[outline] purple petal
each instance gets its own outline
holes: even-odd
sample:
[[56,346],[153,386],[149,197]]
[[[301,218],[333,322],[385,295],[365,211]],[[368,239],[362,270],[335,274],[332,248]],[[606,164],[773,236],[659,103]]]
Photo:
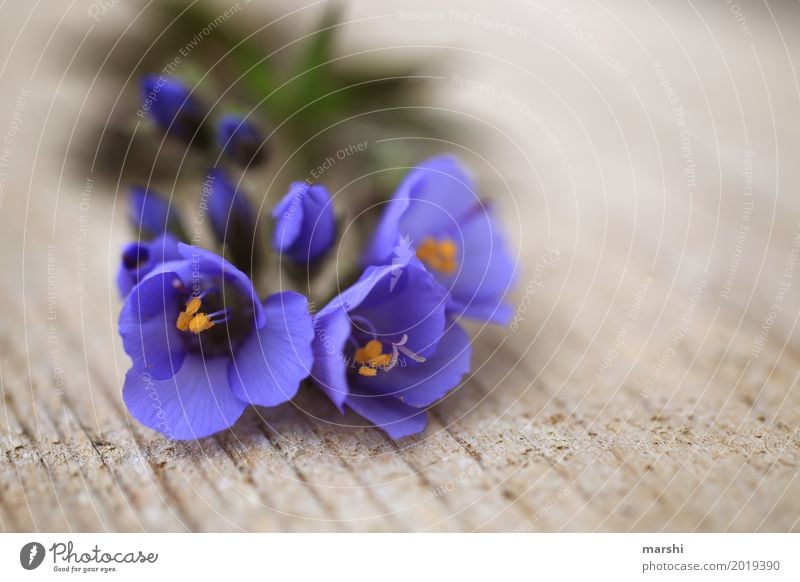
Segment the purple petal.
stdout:
[[396,440],[422,432],[427,425],[427,414],[425,410],[411,407],[397,399],[392,397],[361,394],[350,394],[345,403],[358,414],[371,422],[389,435],[392,439]]
[[185,140],[196,138],[205,140],[205,136],[199,133],[202,129],[202,123],[206,113],[205,109],[187,86],[174,79],[158,75],[148,75],[141,80],[142,108],[157,126],[175,136]]
[[460,303],[452,296],[448,306],[448,312],[462,315],[467,318],[499,325],[505,325],[510,322],[514,314],[513,308],[498,298],[474,298],[467,303]]
[[457,159],[450,156],[440,156],[426,160],[410,171],[403,180],[383,214],[375,234],[364,258],[365,264],[384,264],[391,261],[399,240],[404,236],[410,237],[413,244],[417,244],[426,237],[455,227],[463,216],[467,215],[471,208],[480,202],[470,177]]
[[232,114],[226,114],[217,122],[217,142],[223,153],[241,165],[246,166],[258,163],[264,159],[266,151],[265,146],[265,141],[259,129],[251,119]]
[[135,186],[130,189],[128,197],[128,217],[136,233],[140,233],[137,239],[148,240],[168,231],[178,233],[180,229],[180,218],[177,208],[166,199],[155,191],[139,186]]
[[164,380],[156,380],[146,373],[132,369],[127,372],[123,389],[123,399],[132,416],[145,425],[164,434],[169,438],[182,440],[202,438],[230,427],[241,415],[248,405],[232,395],[227,378],[229,362],[228,358],[217,358],[205,360],[195,355],[188,355],[180,370],[174,377]]
[[212,168],[207,177],[205,183],[211,186],[211,194],[208,207],[212,229],[218,241],[225,244],[231,244],[234,239],[242,239],[247,246],[251,246],[256,226],[256,213],[243,191],[237,188],[223,168]]
[[414,171],[420,176],[412,184],[409,194],[410,202],[408,209],[403,215],[399,226],[400,234],[410,236],[415,243],[444,229],[449,229],[453,225],[457,226],[464,217],[470,214],[473,208],[481,202],[471,177],[456,158],[449,156],[441,156],[427,160]]
[[336,223],[332,204],[329,193],[323,186],[316,184],[310,187],[307,197],[303,223],[303,236],[307,242],[301,245],[294,253],[296,262],[311,262],[323,255],[331,246],[335,240],[336,234]]
[[310,185],[304,182],[292,182],[289,191],[272,210],[272,215],[276,220],[275,229],[273,235],[273,247],[280,252],[287,251],[296,241],[300,233],[303,222],[303,198]]
[[358,281],[343,291],[338,295],[327,305],[320,311],[320,315],[334,311],[341,308],[348,312],[359,307],[361,304],[379,283],[387,277],[394,275],[396,273],[399,278],[405,265],[384,265],[368,267],[361,276]]
[[434,352],[446,326],[445,311],[447,300],[447,291],[415,258],[404,267],[391,271],[375,284],[371,291],[353,312],[368,319],[375,328],[379,336],[389,341],[397,341],[404,335],[408,336],[406,347],[425,358]]
[[469,317],[501,323],[511,316],[511,309],[502,302],[515,280],[516,268],[514,260],[508,252],[502,232],[495,223],[489,211],[478,213],[470,220],[465,223],[459,233],[463,247],[459,253],[460,268],[454,277],[439,277],[440,282],[451,292],[453,301],[458,311]]
[[276,219],[272,245],[276,250],[289,256],[293,261],[304,264],[314,261],[327,251],[334,242],[336,234],[336,223],[329,192],[321,185],[295,181],[291,186],[289,191],[273,210],[272,215]]
[[343,411],[342,405],[349,392],[347,380],[347,364],[344,351],[348,339],[351,333],[351,326],[349,318],[344,309],[339,308],[322,315],[318,315],[314,321],[315,336],[313,341],[314,361],[312,371],[312,378],[338,408]]
[[[124,349],[133,361],[133,367],[141,372],[148,372],[154,379],[161,380],[172,377],[181,367],[186,354],[181,333],[175,326],[180,308],[178,294],[174,284],[180,278],[173,272],[157,272],[149,275],[133,289],[124,302],[119,319],[119,332],[122,338]],[[165,263],[164,265],[174,265],[174,263]]]
[[404,367],[398,366],[373,378],[358,378],[362,390],[394,397],[413,407],[426,407],[437,401],[459,384],[464,375],[469,373],[471,349],[469,337],[458,324],[452,323],[441,339],[435,353],[422,364],[412,367]]
[[313,361],[311,344],[314,332],[306,297],[293,292],[288,291],[270,296],[264,303],[266,323],[252,334],[236,351],[229,375],[233,393],[244,401],[264,406],[275,406],[291,399],[296,393],[302,380],[309,375]]

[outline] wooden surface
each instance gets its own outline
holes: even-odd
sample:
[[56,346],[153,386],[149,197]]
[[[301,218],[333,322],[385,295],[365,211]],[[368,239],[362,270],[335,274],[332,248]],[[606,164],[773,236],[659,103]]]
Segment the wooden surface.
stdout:
[[[475,339],[473,373],[459,389],[432,410],[430,428],[420,437],[394,444],[373,428],[352,428],[308,388],[282,408],[250,410],[233,430],[195,443],[171,443],[131,420],[120,399],[121,380],[128,364],[114,327],[120,304],[111,280],[117,254],[128,235],[113,184],[95,180],[85,160],[76,159],[81,126],[102,117],[111,97],[96,70],[80,66],[98,37],[123,36],[139,8],[116,6],[98,23],[87,18],[86,6],[6,4],[1,8],[0,139],[6,136],[0,203],[0,298],[0,528],[6,531],[362,530],[441,531],[784,531],[800,529],[799,429],[800,203],[797,195],[800,124],[796,58],[800,54],[797,3],[742,4],[743,21],[725,5],[611,3],[569,6],[573,17],[555,3],[451,4],[461,14],[482,15],[524,28],[516,37],[458,17],[409,22],[388,2],[355,2],[347,12],[351,28],[341,54],[377,47],[415,55],[433,54],[448,73],[436,82],[437,102],[486,138],[441,146],[463,155],[497,202],[520,261],[520,278],[511,303],[523,306],[515,328],[470,328]],[[622,63],[613,69],[603,55]]]

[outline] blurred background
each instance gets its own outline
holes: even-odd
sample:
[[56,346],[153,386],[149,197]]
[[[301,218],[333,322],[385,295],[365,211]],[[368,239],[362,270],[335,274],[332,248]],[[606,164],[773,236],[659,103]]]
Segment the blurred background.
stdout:
[[[68,4],[16,3],[0,6],[0,259],[5,310],[0,320],[0,446],[3,450],[0,523],[5,530],[576,530],[785,531],[798,529],[798,408],[800,203],[797,198],[800,115],[798,3],[706,3],[405,1],[280,2],[77,0]],[[434,153],[455,152],[473,169],[483,195],[494,200],[518,263],[515,324],[505,329],[473,326],[475,374],[434,410],[432,425],[423,436],[395,446],[375,430],[340,428],[335,411],[303,391],[293,405],[250,413],[229,433],[196,443],[171,443],[137,425],[126,413],[118,392],[128,363],[115,328],[120,305],[113,279],[121,247],[131,238],[123,196],[131,182],[149,183],[191,214],[213,155],[165,139],[139,116],[141,75],[166,71],[192,85],[215,116],[231,110],[253,116],[268,135],[268,159],[241,179],[261,214],[265,246],[269,210],[294,180],[303,180],[333,155],[324,180],[337,198],[337,210],[356,233],[369,231],[373,219],[360,213],[367,203],[388,197],[406,167]]]

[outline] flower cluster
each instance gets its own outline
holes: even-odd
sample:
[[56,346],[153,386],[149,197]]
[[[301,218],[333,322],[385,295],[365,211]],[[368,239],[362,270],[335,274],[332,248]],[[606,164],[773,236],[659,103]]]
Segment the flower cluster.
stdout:
[[[491,323],[507,323],[511,312],[503,300],[514,280],[515,267],[490,205],[477,194],[474,182],[457,158],[442,155],[412,167],[382,211],[377,227],[363,254],[357,279],[312,315],[307,297],[292,290],[261,297],[254,286],[252,275],[259,246],[254,208],[225,171],[212,168],[204,184],[211,192],[208,208],[210,225],[222,249],[222,255],[186,243],[177,206],[151,189],[135,187],[130,192],[130,218],[139,238],[123,248],[116,281],[123,300],[119,323],[124,349],[133,361],[123,386],[123,398],[131,414],[143,424],[175,439],[197,439],[230,427],[249,405],[275,406],[293,399],[303,381],[318,388],[343,414],[348,408],[397,439],[422,432],[427,424],[427,409],[459,385],[470,370],[471,341],[460,323],[463,317]],[[272,211],[272,250],[281,256],[281,262],[306,266],[323,261],[337,242],[337,225],[332,198],[324,185],[295,181]],[[156,99],[147,109],[155,125],[183,140],[199,133],[205,115],[198,100],[180,82],[162,82]],[[227,117],[220,123],[221,147],[239,159],[255,160],[265,148],[256,130]]]

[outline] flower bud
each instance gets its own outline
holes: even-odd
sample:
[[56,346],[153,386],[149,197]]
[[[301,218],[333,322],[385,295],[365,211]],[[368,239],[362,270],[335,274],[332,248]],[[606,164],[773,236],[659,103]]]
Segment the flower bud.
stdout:
[[245,167],[258,164],[265,160],[267,153],[266,144],[260,130],[251,120],[233,114],[229,114],[222,117],[217,124],[216,135],[219,147],[223,154],[240,165]]
[[139,186],[132,186],[129,192],[129,219],[133,227],[138,234],[137,238],[143,240],[150,240],[161,234],[169,232],[182,239],[182,229],[178,211],[164,197],[152,190]]
[[182,255],[178,254],[178,241],[170,235],[164,234],[150,241],[137,241],[126,245],[122,252],[116,280],[120,295],[124,297],[149,273],[155,268],[165,262],[180,259]]
[[323,185],[294,182],[289,191],[273,210],[272,215],[276,220],[272,243],[275,250],[287,256],[295,262],[304,264],[312,262],[329,250],[335,240],[336,226],[332,203],[327,189]]
[[205,147],[208,142],[203,123],[206,114],[206,110],[192,93],[190,89],[177,80],[158,75],[148,75],[141,80],[141,88],[143,101],[141,110],[163,131],[188,143],[196,143],[201,147]]
[[219,243],[224,246],[226,257],[239,268],[249,272],[256,262],[255,247],[256,213],[243,191],[237,188],[222,168],[214,168],[209,173],[206,179],[204,190],[210,193],[208,207],[212,230]]

